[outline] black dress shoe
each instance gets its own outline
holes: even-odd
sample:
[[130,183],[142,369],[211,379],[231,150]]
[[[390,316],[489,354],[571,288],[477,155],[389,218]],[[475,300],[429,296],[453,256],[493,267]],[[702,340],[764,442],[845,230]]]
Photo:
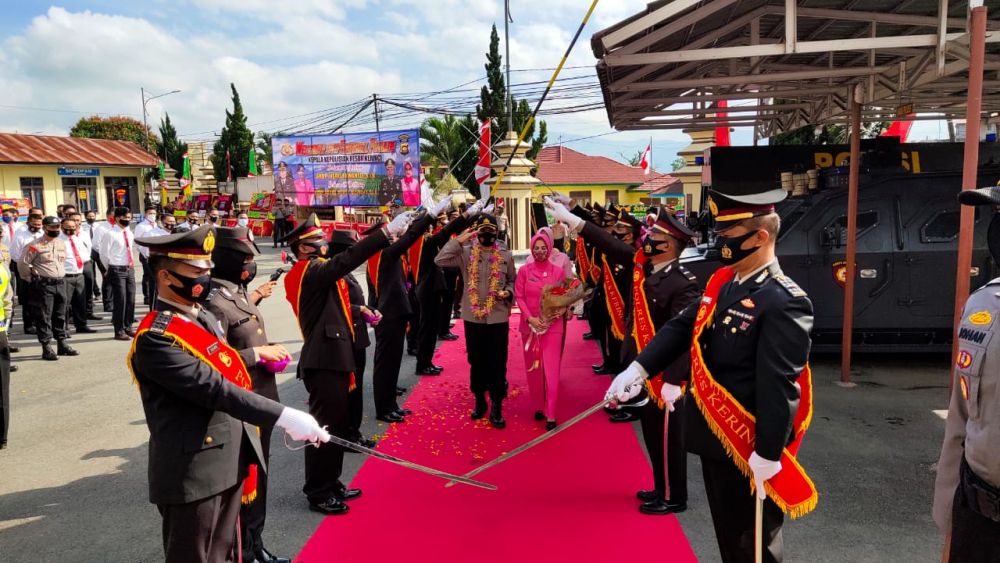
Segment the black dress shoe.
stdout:
[[459,336],[450,332],[447,334],[439,336],[439,339],[445,341],[454,341],[459,339]]
[[548,420],[546,423],[546,430],[550,431],[556,428],[557,426],[557,421],[553,420]]
[[436,376],[441,374],[442,370],[436,369],[433,367],[426,367],[422,368],[418,368],[415,373],[416,375],[427,376]]
[[495,401],[492,405],[489,420],[491,425],[498,429],[502,429],[506,427],[506,422],[502,414],[502,403],[499,401]]
[[397,397],[401,396],[405,393],[406,389],[397,387],[396,391],[396,395]]
[[8,349],[10,353],[17,353],[21,351],[20,347],[18,346],[10,345],[9,344]]
[[603,411],[607,414],[612,415],[616,414],[619,410],[618,408],[606,405],[603,407]]
[[33,326],[31,327],[25,327],[24,329],[24,333],[27,334],[32,334],[32,335],[36,334],[36,330]]
[[87,319],[90,320],[101,320],[104,318],[100,316],[93,313],[88,313],[87,315]]
[[634,421],[639,420],[639,415],[633,410],[629,410],[623,409],[616,412],[616,413],[609,417],[609,421],[615,423],[625,423]]
[[399,415],[401,416],[405,416],[412,415],[412,410],[405,408],[397,408],[394,412]]
[[536,411],[534,414],[534,420],[539,421],[541,421],[545,419],[545,414],[541,411]]
[[330,515],[336,515],[343,514],[349,511],[349,506],[335,497],[332,497],[320,503],[309,502],[309,509],[318,512]]
[[57,346],[57,351],[58,355],[65,356],[76,356],[80,353],[74,349],[70,346],[63,340],[59,340]]
[[661,498],[662,494],[654,489],[655,490],[641,490],[637,491],[636,496],[638,499],[647,502],[655,500]]
[[406,419],[395,412],[391,412],[383,416],[376,416],[377,420],[388,423],[395,423],[404,422]]
[[353,441],[363,447],[371,449],[375,448],[378,444],[373,440],[362,437]]
[[13,364],[11,364],[8,371],[12,373],[18,371],[18,366]]
[[336,498],[342,502],[352,500],[362,495],[362,490],[360,489],[345,488],[335,493]]
[[79,333],[86,334],[99,332],[97,330],[92,328],[88,326],[84,326],[80,327],[76,327],[76,333],[81,334]]
[[471,414],[471,420],[477,420],[481,419],[485,416],[488,406],[485,397],[476,397],[476,403],[474,408]]
[[583,335],[583,339],[586,340],[596,340],[597,336],[593,333],[592,332],[588,332]]
[[407,355],[412,356],[417,356],[417,350],[412,348],[408,348],[407,351]]
[[600,365],[596,365],[592,366],[593,373],[596,375],[607,375],[617,373],[610,367],[605,364]]
[[640,512],[651,515],[663,515],[682,512],[686,510],[687,506],[686,503],[674,503],[659,498],[642,504],[639,508]]
[[132,340],[130,336],[124,332],[119,332],[114,335],[114,340],[123,341],[128,341]]
[[250,563],[290,563],[291,559],[278,557],[272,554],[262,547],[255,549],[253,555],[253,559],[248,559],[245,555],[242,561]]
[[130,328],[127,328],[122,331],[130,337],[134,337],[136,334],[135,330],[134,330]]
[[42,358],[47,361],[55,361],[59,359],[56,353],[49,344],[44,344],[43,349]]

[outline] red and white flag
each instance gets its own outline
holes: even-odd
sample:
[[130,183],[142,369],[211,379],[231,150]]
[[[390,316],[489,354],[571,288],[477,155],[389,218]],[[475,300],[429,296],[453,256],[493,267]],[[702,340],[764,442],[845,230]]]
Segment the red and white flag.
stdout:
[[[490,149],[491,145],[490,122],[488,119],[480,125],[479,131],[480,135],[479,140],[479,157],[474,172],[477,183],[481,186],[490,179],[491,169],[490,165],[491,159],[491,153]],[[488,187],[486,192],[481,192],[481,197],[488,198]]]
[[642,155],[639,165],[644,170],[644,174],[648,175],[651,171],[651,141],[645,150]]

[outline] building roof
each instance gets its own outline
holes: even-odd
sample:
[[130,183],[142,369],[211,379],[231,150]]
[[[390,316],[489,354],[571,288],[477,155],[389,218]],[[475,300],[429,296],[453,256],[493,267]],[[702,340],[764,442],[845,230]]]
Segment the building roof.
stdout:
[[545,184],[552,185],[606,185],[611,184],[640,185],[648,179],[641,168],[626,165],[606,157],[587,155],[561,145],[545,147],[540,151],[535,160],[538,167],[537,177]]
[[683,192],[683,184],[680,179],[670,174],[665,173],[661,174],[651,174],[648,180],[638,187],[633,188],[629,188],[629,192],[646,192],[652,195],[657,195],[671,193],[678,193]]
[[153,167],[158,165],[159,159],[132,142],[123,141],[69,137],[0,133],[0,164],[92,165],[97,166],[134,166]]

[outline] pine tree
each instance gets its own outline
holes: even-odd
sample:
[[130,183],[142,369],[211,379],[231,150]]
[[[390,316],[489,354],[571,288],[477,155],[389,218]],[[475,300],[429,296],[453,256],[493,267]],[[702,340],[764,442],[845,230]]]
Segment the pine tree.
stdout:
[[176,129],[169,118],[169,114],[165,114],[161,121],[159,128],[160,135],[163,140],[157,144],[157,155],[162,159],[164,156],[164,147],[166,147],[166,155],[167,163],[175,172],[175,177],[179,172],[183,164],[183,156],[188,150],[188,144],[179,142]]
[[[247,126],[247,119],[242,107],[239,95],[234,84],[231,84],[233,108],[232,112],[226,110],[226,122],[221,132],[219,140],[214,144],[212,159],[215,177],[221,180],[228,177],[226,157],[226,151],[229,150],[231,155],[248,155],[250,151],[254,149],[254,136],[252,132]],[[238,157],[231,158],[232,174],[234,178],[247,176],[249,162],[247,158]]]

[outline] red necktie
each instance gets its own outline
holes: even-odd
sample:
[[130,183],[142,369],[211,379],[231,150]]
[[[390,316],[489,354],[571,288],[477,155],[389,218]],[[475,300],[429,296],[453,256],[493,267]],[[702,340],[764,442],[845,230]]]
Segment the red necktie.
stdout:
[[123,229],[123,235],[127,252],[128,258],[128,266],[131,267],[134,265],[132,253],[127,231]]
[[74,237],[69,237],[71,244],[72,250],[75,258],[77,269],[82,270],[83,266],[83,262],[75,243]]

